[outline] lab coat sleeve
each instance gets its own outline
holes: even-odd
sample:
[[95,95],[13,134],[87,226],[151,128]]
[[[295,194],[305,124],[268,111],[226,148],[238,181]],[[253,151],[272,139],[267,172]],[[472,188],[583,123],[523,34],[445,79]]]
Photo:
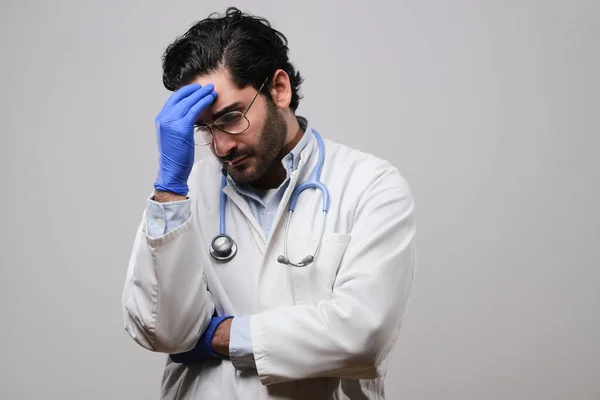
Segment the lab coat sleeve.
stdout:
[[199,242],[190,209],[190,200],[162,204],[149,199],[136,235],[128,267],[122,299],[125,329],[132,338],[141,346],[152,351],[174,354],[184,352],[193,348],[208,325],[214,312],[214,303],[208,290],[202,267],[199,263]]
[[395,168],[390,167],[376,178],[363,193],[356,210],[349,243],[340,265],[331,297],[314,305],[299,305],[274,308],[251,316],[251,334],[258,376],[264,385],[315,377],[330,377],[370,379],[382,376],[386,359],[396,340],[406,310],[412,283],[416,254],[414,239],[416,228],[413,197],[407,184]]

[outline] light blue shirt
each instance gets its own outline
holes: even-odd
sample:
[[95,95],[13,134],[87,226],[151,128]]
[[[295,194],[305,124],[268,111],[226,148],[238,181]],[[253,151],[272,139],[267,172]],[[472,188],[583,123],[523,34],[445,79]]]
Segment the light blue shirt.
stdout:
[[[234,184],[237,190],[247,201],[252,213],[259,223],[267,240],[271,232],[273,220],[275,216],[280,202],[289,184],[292,172],[297,169],[300,159],[300,154],[309,141],[311,131],[307,132],[307,120],[299,115],[297,119],[305,133],[295,147],[281,161],[287,173],[286,178],[278,188],[266,191],[261,191],[247,184]],[[181,201],[164,203],[160,203],[148,198],[146,215],[149,237],[161,237],[184,223],[191,216],[191,199]],[[249,368],[255,368],[255,364],[250,333],[250,321],[248,316],[241,316],[232,318],[229,349],[231,361],[237,369]]]

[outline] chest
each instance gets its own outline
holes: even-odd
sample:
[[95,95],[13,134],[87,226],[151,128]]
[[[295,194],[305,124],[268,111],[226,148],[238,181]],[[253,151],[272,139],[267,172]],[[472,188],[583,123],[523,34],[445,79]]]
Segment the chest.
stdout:
[[[329,211],[323,214],[323,196],[321,191],[312,188],[302,191],[297,198],[294,212],[289,211],[293,189],[298,182],[294,179],[275,207],[258,208],[245,198],[231,189],[227,191],[228,197],[224,209],[227,233],[237,244],[237,255],[229,262],[220,262],[209,257],[204,260],[209,289],[218,308],[237,315],[248,315],[281,305],[315,304],[320,300],[330,298],[343,255],[351,239],[350,232],[353,211],[340,202],[342,191],[334,184],[327,185],[329,193]],[[219,233],[221,205],[213,203],[212,207],[204,207],[198,210],[199,225],[202,229],[203,242],[198,245],[208,247],[213,237]],[[314,260],[306,266],[298,267],[279,262],[282,255],[295,265],[308,256],[312,256]],[[270,235],[264,235],[264,225],[269,225]]]

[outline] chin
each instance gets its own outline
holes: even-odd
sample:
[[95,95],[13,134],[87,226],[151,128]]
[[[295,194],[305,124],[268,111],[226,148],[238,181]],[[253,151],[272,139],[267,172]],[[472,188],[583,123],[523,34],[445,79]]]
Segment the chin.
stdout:
[[251,183],[257,180],[261,176],[257,176],[257,171],[254,165],[244,165],[237,167],[226,167],[229,174],[236,182],[243,183]]

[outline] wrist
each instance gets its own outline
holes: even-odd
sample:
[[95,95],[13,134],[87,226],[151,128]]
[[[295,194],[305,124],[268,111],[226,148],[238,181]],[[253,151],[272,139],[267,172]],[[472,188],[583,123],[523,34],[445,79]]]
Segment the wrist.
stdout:
[[153,200],[157,202],[162,203],[180,201],[186,200],[188,197],[185,195],[169,191],[161,190],[156,188],[153,196]]
[[227,317],[217,322],[218,323],[215,328],[214,333],[211,339],[211,346],[214,352],[219,354],[222,356],[229,357],[229,350],[230,336],[232,317]]

